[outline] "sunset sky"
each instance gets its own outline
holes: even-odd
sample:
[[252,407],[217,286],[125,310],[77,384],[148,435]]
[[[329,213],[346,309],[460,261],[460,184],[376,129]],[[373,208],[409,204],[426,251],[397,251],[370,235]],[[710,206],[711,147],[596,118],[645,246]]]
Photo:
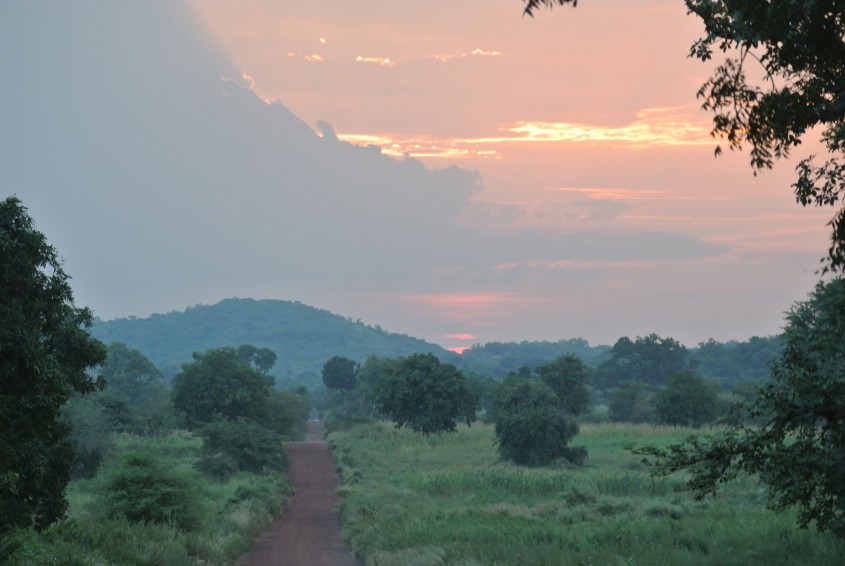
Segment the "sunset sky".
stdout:
[[[93,95],[109,100],[161,101],[175,117],[219,104],[169,102],[206,88],[206,82],[184,78],[201,66],[222,85],[238,85],[226,98],[253,97],[225,116],[245,116],[242,132],[232,117],[223,138],[243,140],[229,149],[203,149],[210,136],[198,133],[189,145],[191,167],[182,168],[178,149],[157,154],[138,126],[126,147],[145,148],[166,162],[168,198],[151,205],[140,187],[130,201],[144,209],[146,230],[125,238],[125,250],[139,249],[134,258],[108,259],[102,236],[61,216],[55,196],[23,168],[6,178],[64,257],[79,300],[104,318],[162,312],[234,296],[295,300],[455,348],[496,340],[587,338],[592,343],[613,343],[618,337],[658,333],[692,345],[711,337],[724,341],[780,332],[783,312],[813,288],[832,210],[800,209],[790,191],[795,161],[819,147],[809,142],[792,160],[754,178],[745,153],[715,157],[709,117],[694,96],[711,68],[686,56],[701,27],[678,0],[582,0],[577,9],[561,8],[524,17],[519,0],[278,2],[273,0],[192,0],[185,10],[160,7],[169,19],[182,18],[172,31],[139,32],[130,47],[100,63],[136,69],[119,80],[87,66]],[[372,171],[375,189],[363,177],[344,189],[349,172],[332,177],[332,192],[291,197],[273,189],[274,183],[317,183],[293,164],[274,170],[275,119],[285,107],[339,152],[335,160],[314,165],[317,172],[347,158],[356,171]],[[34,39],[19,33],[4,46],[2,71],[22,80],[3,91],[4,115],[11,121],[22,107],[99,113],[100,106],[83,107],[45,78],[65,72],[39,68]],[[199,224],[181,233],[175,210],[188,195],[208,155],[239,155],[236,198],[221,185],[203,218],[218,218],[249,201],[249,219]],[[12,8],[7,31],[36,24],[44,45],[70,50],[84,34],[53,37],[34,10]],[[125,213],[131,203],[118,197],[92,200],[98,220]],[[86,0],[75,23],[96,12],[104,25],[122,16],[102,2]],[[41,142],[4,138],[3,145],[15,147],[17,161],[46,151]],[[128,175],[137,164],[129,158],[123,170],[112,160],[98,184]],[[126,39],[91,26],[101,49]],[[134,20],[118,24],[144,29],[144,4],[134,1]],[[179,256],[164,243],[185,237],[197,240]],[[381,158],[342,144],[380,146]],[[79,194],[92,194],[94,183],[80,173]],[[120,239],[132,229],[115,222],[111,237]],[[221,177],[210,170],[201,174],[207,188]],[[226,233],[237,234],[244,247],[224,242]],[[235,258],[254,248],[257,259]],[[118,107],[108,120],[126,113]],[[241,233],[259,230],[252,240]],[[137,47],[151,41],[149,53]]]

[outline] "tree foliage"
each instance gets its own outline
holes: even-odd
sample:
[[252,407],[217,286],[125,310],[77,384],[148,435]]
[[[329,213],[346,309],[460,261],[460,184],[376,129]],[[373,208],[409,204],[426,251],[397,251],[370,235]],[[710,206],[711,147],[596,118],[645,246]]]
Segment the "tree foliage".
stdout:
[[566,413],[572,415],[579,415],[586,412],[590,405],[590,395],[587,386],[590,370],[579,357],[571,355],[564,355],[535,369],[536,374],[558,397],[561,409]]
[[673,338],[662,338],[654,333],[644,337],[636,337],[634,341],[627,337],[622,337],[616,342],[611,351],[611,358],[597,368],[597,382],[604,388],[613,387],[624,380],[636,380],[655,388],[661,387],[670,376],[690,368],[692,363],[688,350]]
[[[714,49],[725,53],[725,59],[696,93],[704,109],[714,114],[712,136],[726,141],[731,151],[750,146],[750,164],[754,171],[771,168],[776,160],[786,157],[811,132],[818,131],[830,157],[819,164],[813,155],[803,158],[796,167],[797,179],[793,186],[797,202],[802,205],[835,206],[845,198],[845,35],[845,4],[840,0],[684,0],[688,11],[704,23],[704,34],[691,45],[689,56],[706,62],[713,58]],[[840,206],[831,221],[831,241],[823,271],[845,272],[845,207]],[[526,14],[531,15],[539,8],[566,4],[577,5],[577,0],[524,0]]]
[[608,407],[610,420],[618,422],[647,423],[653,421],[654,417],[653,399],[654,394],[647,384],[632,379],[621,381],[615,388],[611,389],[608,395]]
[[415,431],[426,434],[455,431],[458,421],[462,421],[469,425],[474,419],[479,403],[477,395],[467,382],[463,375],[454,365],[441,363],[433,354],[414,354],[408,357],[400,359],[395,372],[380,383],[376,403],[378,409],[392,419],[398,429],[406,425]]
[[512,374],[503,380],[498,390],[495,408],[495,430],[499,451],[503,458],[512,460],[517,464],[531,466],[545,465],[559,458],[565,458],[577,464],[583,463],[587,451],[583,448],[569,448],[568,443],[579,431],[578,425],[562,407],[562,402],[554,390],[541,379]]
[[100,372],[106,381],[106,391],[120,398],[124,399],[130,408],[135,409],[160,397],[167,394],[162,373],[142,354],[138,350],[131,348],[120,342],[116,342],[109,345],[107,349],[107,358],[100,368]]
[[218,420],[233,420],[239,417],[260,420],[264,413],[266,402],[270,394],[272,381],[240,359],[235,348],[219,348],[203,353],[195,353],[193,363],[184,364],[182,370],[174,379],[172,394],[173,405],[179,411],[184,414],[189,426],[195,427]]
[[357,383],[357,379],[356,375],[359,367],[358,363],[348,358],[336,355],[329,359],[324,365],[322,369],[322,380],[326,387],[330,389],[340,389],[347,390],[354,389]]
[[64,494],[73,461],[73,449],[67,438],[67,431],[59,419],[61,408],[72,394],[93,392],[102,383],[85,372],[105,359],[105,347],[87,333],[92,321],[91,310],[74,306],[71,288],[56,251],[36,228],[26,209],[16,197],[10,197],[0,202],[0,344],[0,531],[17,526],[45,527],[63,515],[67,505]]
[[845,315],[845,280],[835,279],[827,283],[819,283],[807,301],[798,303],[787,313],[783,352],[774,365],[771,380],[760,388],[759,395],[749,408],[750,416],[763,424],[759,426],[734,425],[723,433],[703,438],[692,437],[686,442],[663,449],[652,447],[638,449],[638,453],[649,456],[661,475],[688,469],[691,476],[686,486],[700,498],[715,491],[719,483],[732,479],[741,473],[757,474],[768,487],[771,506],[777,510],[797,505],[799,523],[803,528],[814,522],[817,528],[845,536]]
[[239,418],[232,421],[219,421],[205,426],[198,430],[203,440],[202,454],[197,466],[201,471],[219,479],[225,479],[239,471],[261,473],[266,470],[279,471],[287,468],[287,457],[284,449],[282,436],[252,420],[244,418]]
[[705,380],[691,371],[686,371],[672,376],[668,381],[665,388],[655,393],[655,411],[658,422],[664,424],[697,427],[712,422],[718,415],[718,386]]

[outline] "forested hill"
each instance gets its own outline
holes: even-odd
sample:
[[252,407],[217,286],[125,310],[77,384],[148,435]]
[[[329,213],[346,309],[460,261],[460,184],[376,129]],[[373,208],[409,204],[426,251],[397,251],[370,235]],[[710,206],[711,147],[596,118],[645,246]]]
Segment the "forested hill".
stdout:
[[436,345],[410,336],[393,333],[297,302],[232,298],[215,304],[190,307],[184,311],[152,315],[148,318],[126,318],[107,321],[96,320],[91,333],[105,343],[120,341],[144,354],[169,377],[178,372],[182,363],[192,361],[192,352],[202,352],[212,348],[248,344],[272,349],[278,356],[276,367],[271,371],[280,385],[301,384],[311,387],[319,382],[322,365],[334,355],[342,355],[363,362],[368,354],[390,357],[406,356],[416,352],[433,353],[444,360],[454,358],[453,354]]

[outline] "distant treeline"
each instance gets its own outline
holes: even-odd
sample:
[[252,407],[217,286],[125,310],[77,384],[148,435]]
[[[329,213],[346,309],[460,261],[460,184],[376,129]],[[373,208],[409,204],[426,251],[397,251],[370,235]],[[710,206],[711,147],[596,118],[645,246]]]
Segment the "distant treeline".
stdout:
[[142,352],[169,379],[179,371],[183,363],[191,362],[193,353],[216,348],[249,344],[274,351],[279,356],[274,370],[279,387],[304,386],[314,390],[322,385],[320,375],[323,364],[336,354],[363,363],[370,355],[393,358],[419,353],[432,353],[442,361],[453,363],[463,371],[498,379],[526,368],[530,370],[564,355],[575,355],[596,371],[596,378],[610,385],[622,379],[637,379],[648,383],[655,378],[636,374],[638,364],[644,368],[669,364],[676,368],[693,369],[702,376],[719,381],[726,389],[741,381],[767,379],[770,361],[780,353],[780,337],[754,337],[746,341],[721,343],[711,340],[689,349],[672,339],[655,336],[621,338],[613,345],[593,345],[581,338],[557,341],[493,342],[472,347],[459,356],[432,343],[405,335],[394,333],[297,302],[232,298],[213,305],[198,305],[179,312],[152,315],[148,318],[128,318],[95,322],[91,334],[106,343],[121,342]]
[[497,378],[526,369],[530,370],[564,355],[575,355],[596,371],[596,379],[609,385],[624,379],[635,379],[645,382],[662,382],[674,372],[690,369],[706,378],[717,380],[728,389],[743,381],[768,379],[771,361],[781,353],[781,340],[779,336],[753,337],[746,341],[732,341],[721,343],[711,339],[693,348],[688,348],[671,338],[662,338],[654,334],[635,338],[621,337],[613,346],[603,345],[592,346],[585,340],[580,338],[551,342],[544,341],[509,343],[494,342],[469,348],[455,363],[463,370]]

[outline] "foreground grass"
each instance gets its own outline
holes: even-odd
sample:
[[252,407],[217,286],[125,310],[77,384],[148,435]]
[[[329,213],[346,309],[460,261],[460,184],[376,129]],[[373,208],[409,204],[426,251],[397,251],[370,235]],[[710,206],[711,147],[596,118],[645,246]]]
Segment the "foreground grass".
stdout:
[[145,438],[129,435],[118,437],[118,453],[141,452],[149,453],[175,473],[185,476],[196,491],[199,508],[197,512],[199,519],[198,527],[187,530],[164,524],[130,523],[125,518],[109,516],[103,470],[93,479],[72,482],[68,487],[67,496],[70,504],[68,517],[39,534],[29,530],[15,532],[0,541],[0,563],[12,565],[35,565],[50,564],[73,565],[219,565],[230,564],[250,547],[254,538],[273,520],[291,489],[281,473],[254,474],[240,473],[224,482],[209,480],[194,469],[202,441],[188,432],[176,431],[164,438]]
[[726,485],[718,497],[698,502],[686,493],[676,491],[683,477],[656,478],[624,447],[631,444],[666,444],[681,440],[693,431],[678,428],[604,424],[585,425],[573,444],[588,446],[589,460],[583,468],[560,467],[529,469],[498,461],[491,425],[464,426],[457,433],[427,438],[383,423],[330,434],[329,441],[342,476],[341,512],[345,533],[354,551],[368,566],[437,564],[480,565],[594,564],[599,565],[710,565],[789,564],[840,565],[845,554],[845,542],[812,531],[796,529],[793,514],[776,514],[765,509],[765,491],[750,477]]

